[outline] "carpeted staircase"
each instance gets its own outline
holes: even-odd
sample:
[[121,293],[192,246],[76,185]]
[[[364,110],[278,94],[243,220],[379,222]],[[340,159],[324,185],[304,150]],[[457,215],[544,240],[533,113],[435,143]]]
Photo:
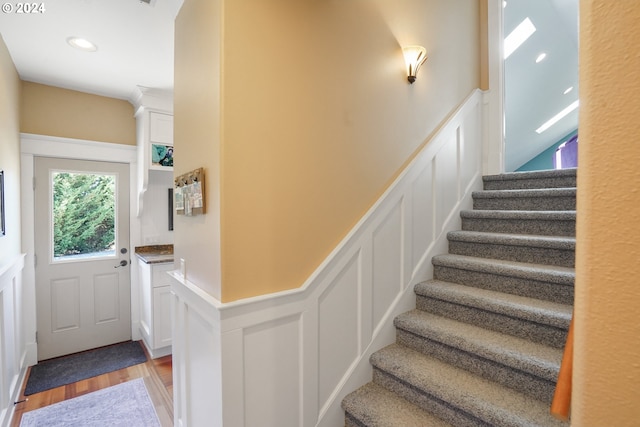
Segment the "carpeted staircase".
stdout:
[[434,279],[415,286],[417,308],[395,318],[397,342],[376,352],[369,358],[373,368],[373,381],[348,395],[342,402],[347,426],[405,426],[416,427],[439,426],[569,426],[548,414],[572,312],[574,276],[576,169],[514,173],[483,177],[484,190],[473,194],[473,210],[461,212],[462,230],[449,233],[449,254],[433,257]]

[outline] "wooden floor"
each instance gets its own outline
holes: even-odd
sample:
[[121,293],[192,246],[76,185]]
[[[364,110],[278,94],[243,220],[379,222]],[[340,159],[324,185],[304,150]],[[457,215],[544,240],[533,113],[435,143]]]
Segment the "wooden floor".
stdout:
[[173,427],[173,408],[172,359],[171,355],[151,360],[147,352],[147,361],[144,363],[53,389],[30,395],[25,398],[23,394],[26,380],[22,387],[20,400],[28,399],[15,405],[15,412],[11,427],[19,427],[21,418],[23,413],[79,396],[108,387],[139,378],[143,378],[159,419],[162,427]]

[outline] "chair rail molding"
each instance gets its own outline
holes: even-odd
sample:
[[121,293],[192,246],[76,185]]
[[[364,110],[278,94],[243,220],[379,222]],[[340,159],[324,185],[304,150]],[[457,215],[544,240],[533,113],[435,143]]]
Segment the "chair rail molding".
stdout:
[[395,340],[393,317],[416,306],[413,285],[432,277],[431,256],[447,251],[446,233],[460,226],[459,210],[471,208],[471,192],[480,189],[483,163],[484,107],[482,91],[476,89],[453,111],[389,188],[308,279],[301,288],[222,304],[176,271],[171,272],[174,300],[174,374],[174,425],[179,426],[232,426],[253,425],[287,427],[300,426],[333,426],[345,424],[341,401],[345,395],[371,379],[370,354]]

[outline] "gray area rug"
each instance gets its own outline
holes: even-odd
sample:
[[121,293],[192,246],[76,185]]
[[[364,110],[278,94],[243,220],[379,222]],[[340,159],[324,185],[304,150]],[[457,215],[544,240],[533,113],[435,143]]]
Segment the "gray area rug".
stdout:
[[24,393],[25,396],[61,386],[145,362],[147,359],[139,341],[130,341],[58,358],[43,361],[32,367],[27,382]]
[[20,427],[103,427],[107,426],[120,427],[160,427],[160,423],[142,378],[137,379],[38,409],[24,413],[21,420]]

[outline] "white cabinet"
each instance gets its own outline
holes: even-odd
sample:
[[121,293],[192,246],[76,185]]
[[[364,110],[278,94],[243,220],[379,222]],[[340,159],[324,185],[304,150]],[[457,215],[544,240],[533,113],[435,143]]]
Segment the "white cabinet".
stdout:
[[173,115],[150,111],[149,114],[149,140],[147,144],[149,149],[149,153],[146,162],[150,170],[162,170],[173,171]]
[[172,312],[171,308],[172,300],[170,285],[170,278],[167,272],[173,269],[173,263],[164,263],[148,264],[138,259],[138,272],[140,291],[140,330],[144,343],[152,358],[155,358],[171,354],[172,334]]
[[136,114],[138,170],[138,196],[137,217],[143,214],[144,193],[149,189],[150,173],[166,175],[173,187],[173,115],[167,112],[155,110],[145,107],[140,107]]

